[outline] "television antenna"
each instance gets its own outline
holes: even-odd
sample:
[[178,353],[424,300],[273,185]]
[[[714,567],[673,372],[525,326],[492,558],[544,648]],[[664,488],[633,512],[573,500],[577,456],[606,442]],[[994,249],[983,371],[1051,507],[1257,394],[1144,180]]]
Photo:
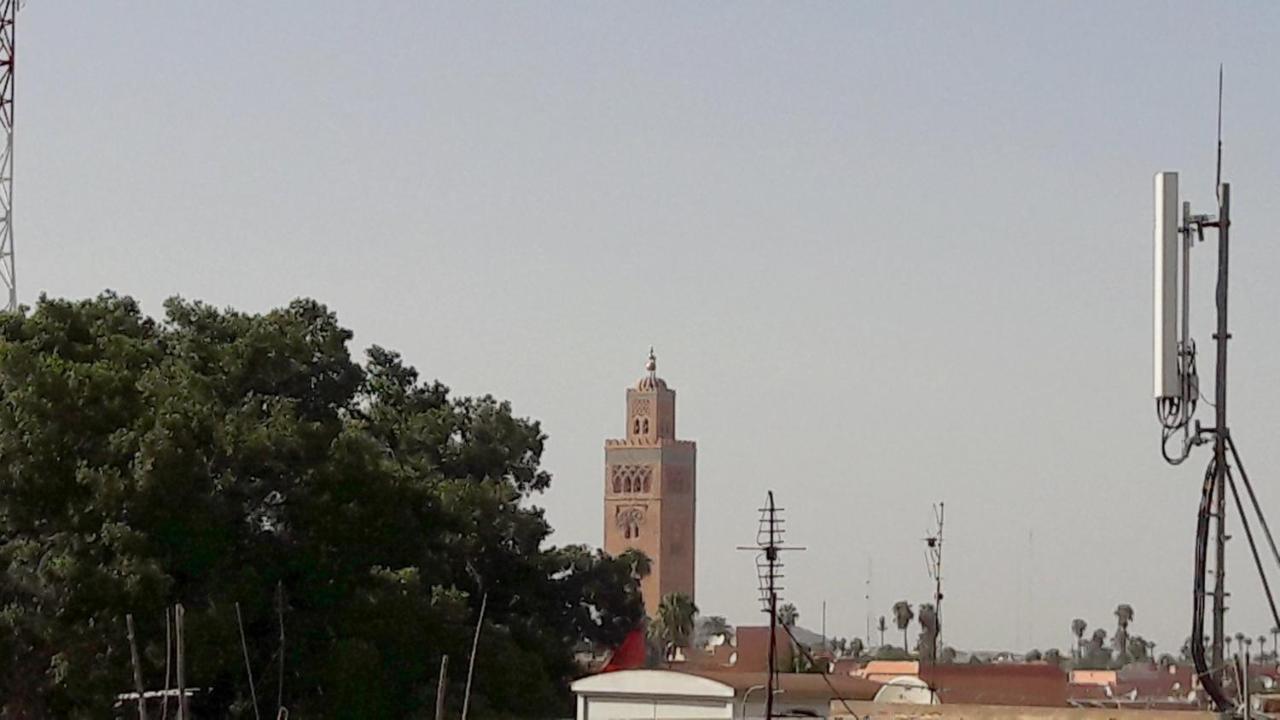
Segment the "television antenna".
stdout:
[[934,595],[934,619],[933,642],[929,658],[930,664],[936,665],[941,629],[943,591],[942,590],[942,569],[943,529],[945,517],[945,503],[940,503],[933,506],[935,525],[935,530],[924,538],[926,562],[930,578],[934,581],[935,588]]
[[758,509],[760,513],[755,546],[740,546],[736,549],[757,552],[756,563],[762,612],[769,613],[768,657],[765,720],[773,720],[773,700],[777,684],[777,656],[778,594],[783,588],[779,582],[786,577],[782,573],[781,552],[805,550],[804,547],[784,546],[785,520],[781,515],[783,509],[775,506],[773,491],[768,491],[766,505]]
[[[1232,708],[1224,690],[1226,592],[1225,588],[1226,492],[1230,490],[1276,625],[1280,627],[1280,618],[1230,463],[1236,467],[1278,567],[1280,555],[1237,450],[1227,422],[1228,298],[1230,231],[1230,184],[1222,182],[1222,119],[1223,73],[1219,72],[1215,190],[1218,214],[1192,214],[1190,202],[1179,203],[1177,172],[1160,172],[1155,175],[1154,281],[1154,397],[1162,429],[1161,452],[1167,462],[1176,466],[1186,460],[1197,445],[1213,443],[1213,455],[1204,474],[1197,517],[1191,644],[1191,652],[1199,681],[1220,713]],[[1214,426],[1205,428],[1194,418],[1201,395],[1196,364],[1196,346],[1189,329],[1191,252],[1196,242],[1204,242],[1206,229],[1216,230],[1218,244],[1217,263],[1215,352]],[[1210,657],[1205,658],[1204,633],[1210,525],[1214,536],[1212,644]],[[1177,447],[1170,453],[1170,441],[1178,439]]]
[[21,0],[0,0],[0,131],[3,135],[0,147],[0,283],[5,291],[5,296],[0,298],[0,310],[15,313],[18,309],[13,223],[14,114],[15,58],[15,41],[16,17],[21,4]]

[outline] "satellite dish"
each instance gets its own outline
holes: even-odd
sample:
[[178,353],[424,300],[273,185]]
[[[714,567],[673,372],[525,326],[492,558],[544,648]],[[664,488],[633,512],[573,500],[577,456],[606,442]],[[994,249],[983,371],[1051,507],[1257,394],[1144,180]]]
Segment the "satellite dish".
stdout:
[[899,676],[885,683],[873,698],[874,702],[927,705],[938,704],[937,696],[921,678],[913,676]]

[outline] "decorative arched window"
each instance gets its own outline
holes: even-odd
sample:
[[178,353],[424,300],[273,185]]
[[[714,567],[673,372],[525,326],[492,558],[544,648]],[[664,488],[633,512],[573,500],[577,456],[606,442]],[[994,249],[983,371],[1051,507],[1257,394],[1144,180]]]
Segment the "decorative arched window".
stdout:
[[640,526],[644,520],[644,511],[642,507],[631,506],[633,507],[618,508],[616,515],[616,524],[621,531],[625,539],[635,539],[640,537]]
[[641,434],[641,421],[638,417],[634,419],[633,425],[634,429],[633,434],[637,435]]
[[649,422],[648,418],[644,418],[642,425],[643,428],[642,433],[647,435],[649,432]]

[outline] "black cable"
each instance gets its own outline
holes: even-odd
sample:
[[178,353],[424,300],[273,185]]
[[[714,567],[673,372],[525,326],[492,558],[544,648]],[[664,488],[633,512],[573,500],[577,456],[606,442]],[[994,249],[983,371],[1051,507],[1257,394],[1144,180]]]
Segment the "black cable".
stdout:
[[[848,704],[847,700],[843,697],[830,681],[827,670],[824,668],[820,674],[821,674],[827,686],[844,707],[847,712],[856,719],[858,716]],[[798,641],[788,626],[782,623],[777,624],[784,629],[796,647],[810,664],[812,666],[817,666],[817,664],[812,656],[807,650],[803,644]]]
[[1203,637],[1204,631],[1206,590],[1205,585],[1209,531],[1209,521],[1212,509],[1217,466],[1215,457],[1207,466],[1202,486],[1202,499],[1198,510],[1195,552],[1195,574],[1193,584],[1193,608],[1191,650],[1193,660],[1200,683],[1219,711],[1226,711],[1231,705],[1210,670],[1206,661]]
[[1277,564],[1280,565],[1280,555],[1268,524],[1257,499],[1246,471],[1241,461],[1232,437],[1228,434],[1226,441],[1236,465],[1240,472],[1253,507],[1260,521],[1261,526]]
[[1273,595],[1254,540],[1252,531],[1233,477],[1229,470],[1226,475],[1249,545],[1273,618],[1274,626],[1280,627],[1280,615],[1277,610]]

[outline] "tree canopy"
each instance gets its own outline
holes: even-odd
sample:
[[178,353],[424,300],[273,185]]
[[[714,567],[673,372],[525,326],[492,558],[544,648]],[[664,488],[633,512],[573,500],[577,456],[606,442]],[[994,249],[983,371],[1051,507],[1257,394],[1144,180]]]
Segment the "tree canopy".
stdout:
[[[205,717],[252,717],[236,614],[238,602],[259,695],[275,700],[281,611],[285,628],[283,698],[294,717],[425,717],[434,702],[436,668],[447,653],[455,669],[466,661],[482,595],[488,595],[471,705],[473,716],[546,716],[566,711],[576,647],[617,643],[642,617],[636,557],[615,559],[582,546],[548,547],[551,529],[532,499],[552,482],[540,462],[546,438],[537,422],[515,416],[509,404],[491,397],[456,397],[440,382],[426,382],[394,352],[373,346],[362,364],[349,357],[351,334],[324,305],[305,299],[265,314],[247,314],[176,299],[166,302],[164,319],[147,318],[133,300],[108,293],[88,301],[41,300],[31,313],[0,315],[0,658],[0,717],[102,717],[117,693],[132,689],[124,615],[136,616],[147,688],[161,688],[167,663],[165,609],[180,601],[186,608],[188,686],[205,689],[198,702]],[[454,672],[450,703],[460,702],[462,673]]]

